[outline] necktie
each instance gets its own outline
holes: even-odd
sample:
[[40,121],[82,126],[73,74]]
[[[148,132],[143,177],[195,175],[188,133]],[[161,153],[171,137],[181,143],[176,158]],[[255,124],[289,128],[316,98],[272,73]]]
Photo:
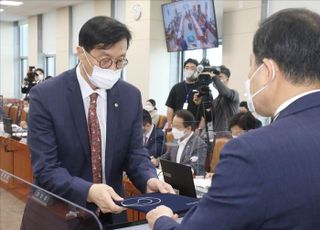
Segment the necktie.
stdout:
[[97,105],[97,100],[98,94],[94,93],[90,95],[90,103],[88,115],[89,140],[90,141],[91,153],[92,171],[93,179],[93,183],[101,183],[102,181],[102,174],[101,153],[101,135],[99,123],[96,111]]

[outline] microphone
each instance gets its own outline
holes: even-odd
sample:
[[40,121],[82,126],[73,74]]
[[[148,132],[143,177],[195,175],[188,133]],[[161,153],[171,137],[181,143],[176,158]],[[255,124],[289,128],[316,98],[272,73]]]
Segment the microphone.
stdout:
[[197,66],[196,71],[197,73],[201,73],[204,69],[204,66],[200,64],[200,65]]

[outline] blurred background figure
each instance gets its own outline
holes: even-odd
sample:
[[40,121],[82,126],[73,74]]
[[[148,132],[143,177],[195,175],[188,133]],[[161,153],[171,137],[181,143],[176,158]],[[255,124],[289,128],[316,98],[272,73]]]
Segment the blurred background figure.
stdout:
[[35,71],[36,75],[36,79],[37,83],[39,83],[45,80],[44,74],[44,70],[40,68],[37,68]]
[[237,137],[242,134],[246,132],[251,129],[255,129],[256,127],[256,118],[250,113],[252,112],[240,112],[236,114],[230,119],[229,126],[230,130],[232,133],[233,138]]
[[[241,101],[240,104],[239,111],[244,113],[249,112],[252,114],[249,110],[248,106],[246,101]],[[262,126],[262,122],[258,119],[255,117],[254,117],[256,121],[256,126],[255,128],[263,127]]]
[[152,119],[152,123],[155,125],[157,125],[159,120],[159,116],[158,111],[156,107],[156,101],[153,99],[148,99],[145,104],[144,109],[150,113]]
[[29,110],[29,98],[27,97],[23,99],[23,105],[22,110],[24,111],[21,111],[21,115],[20,126],[25,129],[29,128],[28,127],[27,121],[27,117]]
[[194,103],[193,98],[195,93],[194,92],[198,87],[197,78],[195,75],[197,68],[198,64],[199,64],[197,60],[189,58],[184,62],[184,66],[183,73],[184,80],[174,85],[171,89],[166,102],[167,110],[167,129],[172,129],[172,122],[175,112],[182,109],[187,110],[191,112],[195,118],[198,123],[201,119],[201,115],[198,111],[198,106]]
[[[200,137],[195,135],[194,132],[196,122],[193,115],[190,111],[184,110],[178,110],[173,118],[172,127],[172,133],[176,142],[174,145],[167,149],[166,153],[161,156],[161,158],[175,162],[191,166],[193,171],[195,175],[205,175],[205,162],[207,154],[207,145]],[[152,161],[156,167],[159,163],[159,160],[155,159]]]
[[29,67],[26,78],[24,78],[22,88],[21,86],[21,91],[24,95],[25,93],[25,97],[28,97],[29,92],[31,88],[37,84],[37,78],[36,80],[37,75],[35,71],[35,67],[33,66],[29,66]]
[[160,157],[163,151],[164,138],[164,134],[162,130],[156,127],[156,125],[152,123],[151,115],[150,115],[148,111],[144,109],[143,112],[143,144],[145,148],[147,148],[149,154],[151,158],[155,158]]

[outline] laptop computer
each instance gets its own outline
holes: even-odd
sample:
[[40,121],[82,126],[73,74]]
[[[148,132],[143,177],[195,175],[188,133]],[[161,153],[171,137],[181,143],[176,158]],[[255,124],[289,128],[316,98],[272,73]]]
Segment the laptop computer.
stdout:
[[4,132],[10,134],[12,137],[16,137],[21,138],[27,137],[27,129],[24,129],[14,124],[12,124],[12,122],[11,118],[5,117],[4,116],[3,121]]
[[160,159],[161,166],[163,174],[164,180],[166,182],[170,184],[174,189],[178,190],[179,194],[180,195],[187,196],[195,198],[197,197],[194,183],[193,178],[192,171],[191,167],[186,165],[166,160],[162,159]]

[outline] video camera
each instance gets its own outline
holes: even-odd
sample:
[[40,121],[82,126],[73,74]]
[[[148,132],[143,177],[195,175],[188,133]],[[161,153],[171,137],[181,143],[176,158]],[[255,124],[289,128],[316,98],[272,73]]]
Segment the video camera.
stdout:
[[217,75],[221,74],[220,73],[220,67],[212,66],[211,67],[208,59],[203,59],[197,67],[197,73],[198,82],[197,80],[199,87],[197,88],[198,96],[203,98],[202,99],[202,103],[206,109],[210,107],[213,101],[213,98],[211,94],[211,89],[210,91],[209,85],[213,82],[212,75],[212,74]]

